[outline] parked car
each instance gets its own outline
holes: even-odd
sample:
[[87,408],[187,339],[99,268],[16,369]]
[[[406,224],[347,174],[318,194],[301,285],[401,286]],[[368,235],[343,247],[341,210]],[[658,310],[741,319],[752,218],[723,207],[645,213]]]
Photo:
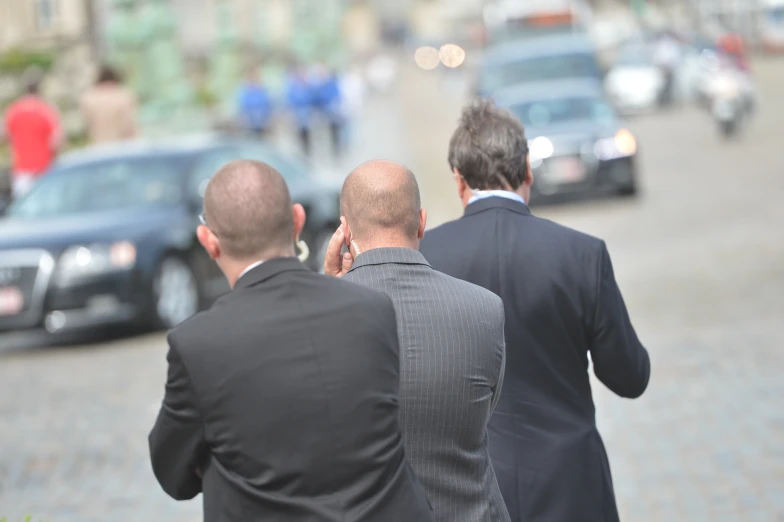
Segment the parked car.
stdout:
[[203,203],[203,193],[212,174],[224,163],[239,157],[266,161],[277,168],[287,180],[294,200],[303,204],[308,214],[304,239],[311,247],[310,267],[320,268],[326,245],[339,220],[339,188],[323,184],[306,163],[261,144],[216,137],[203,137],[169,142],[150,143],[140,142],[86,150],[62,157],[52,170],[24,197],[11,204],[0,221],[0,331],[43,328],[52,333],[123,323],[171,328],[228,291],[228,285],[214,262],[204,253],[195,236]]
[[607,191],[623,195],[634,195],[637,191],[636,138],[624,125],[603,93],[601,82],[594,80],[570,80],[515,87],[499,92],[496,96],[497,104],[507,108],[520,119],[525,127],[529,145],[529,158],[534,177],[530,203],[545,202],[561,195]]
[[490,96],[500,89],[523,84],[569,79],[582,79],[587,78],[597,80],[602,79],[602,72],[591,40],[584,33],[543,37],[531,40],[513,41],[488,48],[478,75],[476,93],[480,96]]

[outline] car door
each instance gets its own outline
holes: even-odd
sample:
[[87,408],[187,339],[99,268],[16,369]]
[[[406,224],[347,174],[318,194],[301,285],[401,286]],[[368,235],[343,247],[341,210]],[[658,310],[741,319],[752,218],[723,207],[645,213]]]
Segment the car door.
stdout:
[[[237,149],[230,147],[223,147],[205,152],[197,156],[188,173],[186,192],[193,215],[194,231],[199,224],[199,214],[202,210],[204,193],[211,177],[225,164],[241,157]],[[202,294],[207,301],[211,301],[230,290],[228,283],[218,266],[199,245],[194,256],[194,269],[202,283]]]

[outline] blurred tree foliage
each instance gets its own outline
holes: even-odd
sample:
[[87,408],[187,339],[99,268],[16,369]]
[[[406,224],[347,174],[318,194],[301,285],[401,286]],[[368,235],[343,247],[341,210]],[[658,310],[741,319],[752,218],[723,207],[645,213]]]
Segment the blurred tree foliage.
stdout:
[[0,74],[23,74],[28,68],[33,67],[39,68],[44,72],[50,71],[54,65],[56,58],[54,53],[39,51],[31,51],[19,49],[14,49],[0,54]]

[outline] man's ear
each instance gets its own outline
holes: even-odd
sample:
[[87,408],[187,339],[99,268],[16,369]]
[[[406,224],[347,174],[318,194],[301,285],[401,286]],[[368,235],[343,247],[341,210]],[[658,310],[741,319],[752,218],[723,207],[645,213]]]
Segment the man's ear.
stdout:
[[306,221],[306,214],[304,209],[302,205],[298,203],[292,204],[292,216],[294,228],[294,235],[293,239],[295,243],[299,238],[305,225]]
[[345,245],[350,247],[350,242],[352,235],[351,229],[345,216],[340,216],[341,227],[344,233]]
[[526,159],[526,171],[524,181],[524,183],[528,184],[529,186],[533,185],[534,180],[533,173],[533,172],[530,165],[530,157],[529,155]]
[[419,219],[418,238],[420,239],[424,238],[427,222],[427,211],[424,209],[420,209],[419,214]]
[[460,172],[455,168],[453,168],[453,172],[455,179],[458,191],[458,195],[462,200],[467,191],[471,191]]
[[221,254],[221,247],[218,239],[212,231],[207,227],[201,224],[197,229],[197,238],[211,259],[217,259]]

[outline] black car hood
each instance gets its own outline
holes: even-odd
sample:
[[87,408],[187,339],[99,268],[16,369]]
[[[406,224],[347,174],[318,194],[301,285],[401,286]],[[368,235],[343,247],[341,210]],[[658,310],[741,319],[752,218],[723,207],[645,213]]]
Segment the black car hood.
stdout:
[[156,231],[165,231],[177,221],[181,221],[186,216],[184,209],[176,207],[126,211],[116,211],[65,216],[39,219],[25,219],[9,217],[0,219],[0,250],[32,248],[42,248],[50,250],[58,250],[71,245],[128,240],[134,240]]

